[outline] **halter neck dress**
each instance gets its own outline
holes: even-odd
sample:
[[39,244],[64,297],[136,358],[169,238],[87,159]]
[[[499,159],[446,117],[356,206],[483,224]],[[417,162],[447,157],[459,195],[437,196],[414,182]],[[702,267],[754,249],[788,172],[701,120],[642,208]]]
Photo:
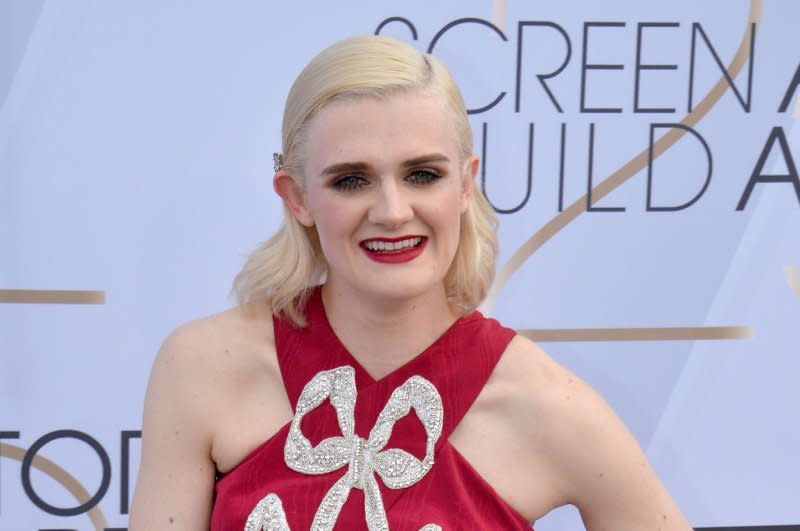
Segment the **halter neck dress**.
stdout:
[[481,390],[515,332],[476,311],[460,318],[423,352],[393,372],[377,380],[371,377],[339,341],[326,317],[319,288],[307,303],[308,326],[300,329],[284,319],[274,318],[275,343],[284,386],[296,417],[247,456],[241,463],[216,481],[211,531],[391,530],[395,531],[530,530],[532,525],[503,500],[447,440]]

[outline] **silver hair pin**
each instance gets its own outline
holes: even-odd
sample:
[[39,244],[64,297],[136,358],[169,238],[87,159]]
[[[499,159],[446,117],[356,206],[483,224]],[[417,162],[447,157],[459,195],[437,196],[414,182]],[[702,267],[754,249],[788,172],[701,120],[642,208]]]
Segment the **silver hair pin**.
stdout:
[[273,157],[274,171],[278,171],[283,168],[284,164],[284,158],[282,153],[273,153]]

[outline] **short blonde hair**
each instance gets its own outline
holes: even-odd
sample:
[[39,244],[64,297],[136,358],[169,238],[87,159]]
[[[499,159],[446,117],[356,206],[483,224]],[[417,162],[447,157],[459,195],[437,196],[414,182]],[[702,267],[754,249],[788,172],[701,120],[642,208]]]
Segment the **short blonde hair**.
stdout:
[[[473,150],[473,137],[461,93],[444,65],[432,55],[420,53],[409,44],[384,36],[358,36],[337,42],[312,59],[292,85],[285,105],[282,129],[284,167],[302,187],[306,155],[304,151],[307,129],[312,119],[327,105],[336,100],[364,97],[386,98],[399,93],[423,91],[443,97],[452,114],[463,169]],[[301,225],[284,204],[284,221],[278,231],[251,254],[232,285],[240,305],[269,298],[274,314],[284,316],[298,326],[305,326],[304,306],[313,288],[323,281],[327,268],[315,228]],[[445,277],[447,300],[465,312],[475,308],[485,295],[494,277],[495,267],[497,221],[493,210],[479,189],[475,187],[468,206],[461,218],[460,238],[454,259]]]

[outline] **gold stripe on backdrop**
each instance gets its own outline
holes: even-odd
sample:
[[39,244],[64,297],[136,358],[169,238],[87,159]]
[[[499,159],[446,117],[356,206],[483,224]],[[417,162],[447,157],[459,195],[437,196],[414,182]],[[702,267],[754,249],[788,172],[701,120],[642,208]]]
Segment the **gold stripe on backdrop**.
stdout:
[[105,291],[77,290],[42,290],[20,289],[0,289],[0,303],[54,304],[105,304]]
[[783,271],[786,278],[787,282],[794,293],[800,298],[800,273],[793,267],[795,266],[787,265],[783,267]]
[[505,28],[506,16],[508,4],[507,0],[494,0],[493,4],[492,13],[492,23],[496,26],[502,31],[505,32]]
[[748,339],[754,337],[755,332],[752,327],[740,326],[718,326],[716,327],[662,327],[640,328],[573,328],[551,329],[521,329],[516,331],[521,335],[535,341],[546,342],[603,341],[623,341],[694,340],[717,340]]
[[[49,476],[61,485],[82,505],[91,499],[89,492],[78,480],[62,467],[54,462],[37,454],[32,459],[31,466]],[[0,443],[0,456],[22,462],[25,456],[26,449],[6,443]],[[87,514],[96,531],[102,531],[108,527],[107,519],[97,505],[89,510]]]

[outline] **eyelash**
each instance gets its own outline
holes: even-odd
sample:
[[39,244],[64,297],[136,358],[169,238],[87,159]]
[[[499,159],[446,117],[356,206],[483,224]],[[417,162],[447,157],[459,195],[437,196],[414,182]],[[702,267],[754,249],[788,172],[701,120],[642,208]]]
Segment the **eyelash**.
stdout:
[[[424,186],[432,184],[443,176],[437,171],[432,169],[417,169],[410,172],[406,179],[411,184],[417,186]],[[368,180],[358,175],[347,175],[336,179],[332,183],[332,187],[337,190],[346,192],[353,191],[368,185]]]
[[417,185],[427,185],[432,184],[438,180],[442,177],[438,171],[431,169],[418,169],[413,171],[412,171],[408,178],[421,175],[425,177],[421,180],[416,179],[411,182]]
[[335,189],[341,191],[352,191],[357,189],[365,185],[366,181],[361,177],[354,175],[348,175],[337,179],[333,181],[332,186]]

